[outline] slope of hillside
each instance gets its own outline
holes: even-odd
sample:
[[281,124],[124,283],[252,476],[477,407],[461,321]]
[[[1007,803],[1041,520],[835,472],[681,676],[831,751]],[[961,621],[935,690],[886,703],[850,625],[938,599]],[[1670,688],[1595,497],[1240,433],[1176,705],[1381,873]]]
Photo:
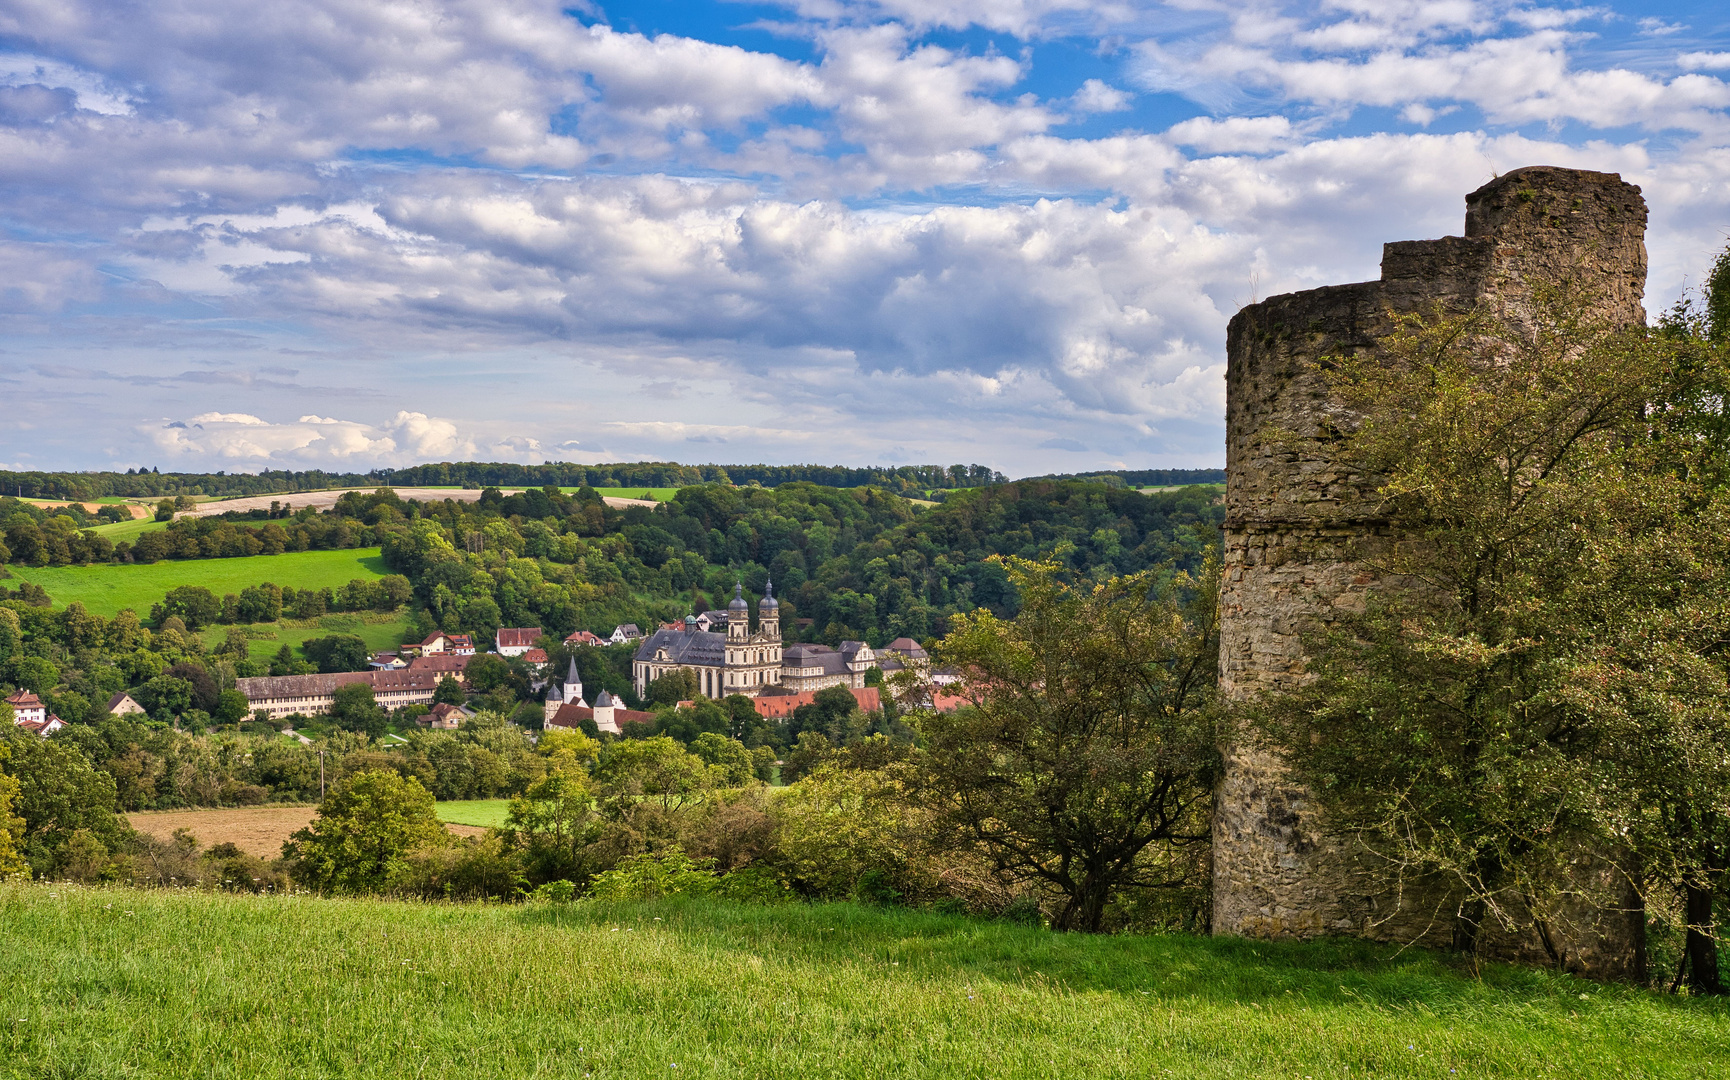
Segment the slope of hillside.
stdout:
[[1730,1008],[1504,968],[1473,981],[1431,956],[1352,943],[1279,946],[1220,938],[1067,936],[1010,924],[842,904],[757,907],[676,901],[650,905],[433,905],[0,884],[0,1072],[7,1075],[201,1077],[946,1077],[1571,1077],[1613,1075],[1708,1077],[1730,1056]]

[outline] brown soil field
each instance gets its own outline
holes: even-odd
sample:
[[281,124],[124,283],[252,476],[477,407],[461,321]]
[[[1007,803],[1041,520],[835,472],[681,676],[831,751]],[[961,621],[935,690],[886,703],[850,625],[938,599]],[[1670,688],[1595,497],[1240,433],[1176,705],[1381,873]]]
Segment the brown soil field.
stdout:
[[[243,851],[267,859],[279,858],[282,846],[293,832],[308,825],[316,814],[315,806],[269,806],[132,813],[126,816],[134,829],[164,840],[170,839],[176,829],[186,829],[206,848],[225,842],[234,844]],[[449,831],[458,836],[476,836],[484,834],[485,828],[447,824]]]
[[[130,515],[134,520],[151,515],[152,511],[145,506],[134,503],[129,504],[120,504]],[[70,506],[74,503],[32,499],[25,499],[24,501],[40,507],[49,508]],[[77,503],[86,511],[93,514],[98,512],[104,504],[96,503]]]

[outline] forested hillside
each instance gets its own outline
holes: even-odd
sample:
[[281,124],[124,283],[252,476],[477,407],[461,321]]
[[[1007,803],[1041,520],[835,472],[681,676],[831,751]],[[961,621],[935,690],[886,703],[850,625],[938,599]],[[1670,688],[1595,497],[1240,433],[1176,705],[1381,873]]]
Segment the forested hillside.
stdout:
[[[325,515],[306,509],[278,519],[261,512],[177,521],[129,546],[90,541],[78,522],[0,498],[0,556],[22,566],[270,555],[288,551],[379,546],[390,569],[410,579],[418,605],[417,629],[465,630],[488,638],[500,626],[541,626],[560,637],[580,628],[606,633],[619,622],[649,623],[724,604],[738,581],[755,597],[774,579],[789,637],[833,642],[852,637],[879,643],[903,635],[922,639],[942,632],[947,615],[981,605],[1006,614],[1016,607],[1002,571],[987,555],[1057,553],[1069,566],[1090,572],[1132,572],[1172,560],[1188,569],[1213,537],[1223,514],[1213,492],[1199,488],[1147,495],[1076,481],[1030,481],[958,491],[945,504],[929,509],[877,488],[840,489],[799,482],[771,489],[714,483],[689,486],[658,507],[609,508],[591,488],[567,495],[552,487],[507,495],[490,489],[475,503],[402,501],[392,490],[349,494]],[[294,581],[273,581],[271,564],[261,560],[257,584],[293,588]],[[232,612],[249,608],[238,594]]]

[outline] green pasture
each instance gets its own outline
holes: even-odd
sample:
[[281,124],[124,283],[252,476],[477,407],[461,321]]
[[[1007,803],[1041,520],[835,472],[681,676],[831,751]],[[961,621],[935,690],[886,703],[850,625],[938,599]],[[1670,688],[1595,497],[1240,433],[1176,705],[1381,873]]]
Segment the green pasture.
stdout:
[[487,905],[277,897],[9,883],[0,886],[0,1074],[37,1077],[276,1078],[302,1077],[531,1078],[753,1077],[776,1078],[1239,1078],[1720,1077],[1730,1056],[1730,1006],[1494,966],[1476,980],[1432,954],[1352,943],[1281,945],[1220,938],[1065,935],[1007,923],[848,904],[749,906],[709,901]]
[[503,827],[511,799],[479,799],[475,800],[456,800],[437,802],[436,807],[437,815],[441,821],[457,824],[481,827]]
[[[254,624],[242,627],[255,635],[249,639],[249,655],[255,659],[268,660],[286,643],[297,650],[305,640],[340,633],[360,636],[371,652],[395,650],[401,643],[408,629],[407,617],[401,614],[384,617],[367,613],[338,613],[319,617],[313,626],[286,626],[279,623]],[[223,642],[230,627],[221,625],[204,628],[200,635],[208,647],[213,647]]]
[[202,585],[219,596],[266,582],[297,588],[336,588],[355,578],[370,579],[388,574],[377,547],[360,549],[296,552],[270,556],[164,561],[152,564],[113,564],[40,568],[10,566],[13,577],[41,585],[58,607],[80,600],[91,613],[111,616],[126,607],[144,615],[168,590],[181,585]]
[[160,522],[151,517],[107,524],[92,527],[92,531],[117,544],[122,541],[135,542],[139,536],[146,532],[161,530],[167,528],[168,522]]

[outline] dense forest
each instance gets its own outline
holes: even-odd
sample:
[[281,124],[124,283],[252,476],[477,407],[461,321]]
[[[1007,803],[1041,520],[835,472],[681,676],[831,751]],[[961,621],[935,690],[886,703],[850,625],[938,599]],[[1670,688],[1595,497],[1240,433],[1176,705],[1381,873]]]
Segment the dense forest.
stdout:
[[652,462],[592,465],[553,462],[535,466],[509,463],[445,462],[357,473],[269,470],[258,473],[164,473],[155,468],[110,472],[0,472],[0,494],[21,498],[90,500],[108,497],[145,498],[185,495],[231,497],[324,490],[347,487],[405,486],[510,487],[678,487],[707,483],[773,486],[798,481],[844,488],[875,486],[906,495],[1006,482],[1006,476],[983,465],[868,467],[801,465],[688,465]]
[[1149,495],[1077,481],[1030,481],[959,491],[945,504],[928,509],[877,488],[841,489],[797,482],[770,489],[714,484],[691,485],[660,506],[613,510],[590,488],[568,496],[551,487],[506,495],[491,488],[473,503],[402,501],[392,489],[347,494],[326,514],[304,508],[285,518],[269,518],[267,512],[181,520],[112,547],[98,535],[11,499],[0,499],[1,557],[23,565],[247,556],[300,550],[381,546],[387,565],[413,583],[419,632],[440,627],[490,637],[498,627],[539,625],[560,637],[580,628],[604,634],[623,621],[646,625],[722,604],[738,581],[755,597],[775,581],[788,637],[829,642],[858,638],[878,644],[902,635],[923,639],[942,632],[948,615],[980,606],[1011,614],[1017,605],[1000,567],[984,560],[988,555],[1057,553],[1069,566],[1091,573],[1129,573],[1170,561],[1190,569],[1214,536],[1223,512],[1213,491],[1197,488]]

